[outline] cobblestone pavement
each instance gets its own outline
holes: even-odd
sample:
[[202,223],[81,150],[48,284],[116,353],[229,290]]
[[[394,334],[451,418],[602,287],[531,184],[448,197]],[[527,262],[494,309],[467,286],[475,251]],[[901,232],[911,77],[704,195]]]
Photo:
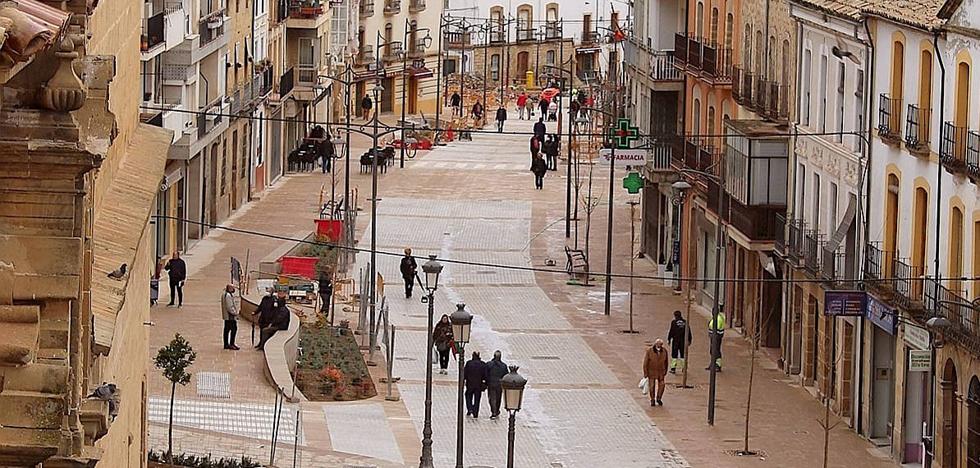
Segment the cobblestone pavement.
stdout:
[[[517,416],[517,467],[594,467],[757,466],[806,467],[819,465],[823,456],[822,407],[760,353],[755,380],[751,448],[763,452],[757,457],[734,457],[731,452],[742,447],[749,349],[734,331],[725,340],[726,370],[720,376],[716,426],[705,425],[704,317],[691,321],[696,336],[692,351],[691,389],[669,389],[663,407],[652,408],[636,388],[644,346],[665,333],[672,312],[684,303],[661,284],[638,280],[634,297],[636,335],[626,334],[627,280],[615,279],[612,316],[602,315],[602,287],[569,287],[566,275],[448,262],[435,303],[437,317],[464,301],[476,316],[470,350],[480,350],[486,358],[497,348],[530,380],[524,408]],[[564,261],[564,166],[546,177],[544,191],[533,190],[524,135],[476,135],[473,142],[455,142],[422,155],[380,177],[378,246],[380,251],[397,252],[410,245],[420,258],[432,252],[450,260],[524,267],[561,268]],[[249,258],[252,266],[283,245],[280,240],[217,230],[186,254],[190,272],[183,309],[156,307],[152,311],[151,355],[178,331],[188,337],[200,356],[192,371],[228,375],[178,388],[182,422],[175,434],[175,445],[191,453],[255,454],[257,460],[269,459],[271,432],[248,427],[271,412],[276,396],[264,378],[261,354],[246,349],[236,352],[221,350],[220,290],[228,277],[228,258]],[[397,402],[378,397],[365,402],[301,404],[299,466],[417,466],[424,395],[426,305],[402,297],[396,257],[378,256],[378,270],[386,277],[391,322],[397,325],[394,368],[401,381],[393,387]],[[300,238],[310,232],[321,185],[330,181],[319,173],[289,176],[233,217],[226,226]],[[491,421],[485,402],[479,419],[465,421],[466,466],[503,467],[506,453],[506,420]],[[435,375],[433,412],[436,467],[452,466],[455,450],[456,408],[455,362],[449,375]],[[896,466],[845,427],[830,432],[830,466]],[[361,191],[360,249],[369,246],[369,175],[357,174],[356,166],[350,182]],[[592,214],[591,251],[593,259],[604,259],[605,205]],[[194,408],[218,401],[224,414],[255,413],[209,425],[194,417]],[[613,271],[627,272],[629,229],[615,229]],[[151,448],[165,447],[166,428],[155,408],[150,429]],[[169,398],[170,386],[152,369],[148,390],[154,401]],[[291,467],[292,447],[280,436],[277,463]],[[627,199],[618,191],[615,216],[618,223],[628,223]],[[645,260],[636,262],[637,274],[656,275],[656,269]],[[604,197],[608,181],[596,171],[595,194]],[[511,122],[508,130],[529,131],[530,122]],[[250,343],[249,328],[239,332],[239,345]],[[355,138],[355,156],[367,145],[363,138]],[[358,266],[365,266],[367,254],[358,254]],[[585,222],[580,222],[580,241],[585,239]],[[381,366],[371,369],[380,378]]]

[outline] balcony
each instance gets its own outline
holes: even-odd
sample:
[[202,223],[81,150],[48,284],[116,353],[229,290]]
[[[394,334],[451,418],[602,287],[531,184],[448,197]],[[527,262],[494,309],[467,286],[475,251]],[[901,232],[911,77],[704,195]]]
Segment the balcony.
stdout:
[[517,42],[531,42],[536,40],[535,34],[536,30],[533,28],[517,28]]
[[562,36],[562,29],[561,24],[557,21],[547,21],[545,27],[545,39],[550,40],[560,39]]
[[425,41],[422,39],[415,39],[414,41],[410,42],[406,57],[410,59],[416,59],[423,58],[425,55],[426,46],[425,48]]
[[954,173],[965,173],[976,179],[980,174],[980,133],[970,130],[966,127],[955,126],[953,122],[945,122],[941,136],[940,155],[940,160],[947,169]]
[[726,192],[722,194],[719,201],[718,184],[712,179],[705,177],[707,198],[706,207],[720,217],[732,228],[753,241],[775,241],[783,235],[782,227],[777,217],[786,213],[782,207],[764,206],[748,206],[741,203]]
[[316,29],[323,25],[329,18],[329,8],[323,5],[324,2],[317,0],[289,0],[286,22],[287,28],[302,29]]
[[913,104],[909,104],[907,109],[906,124],[905,144],[909,152],[918,155],[928,155],[930,151],[931,117],[931,109],[923,109]]
[[593,30],[584,30],[582,33],[580,44],[583,47],[589,47],[597,45],[599,41],[599,35],[597,31]]
[[382,48],[383,53],[382,57],[384,61],[389,62],[393,62],[401,60],[403,53],[403,44],[399,41],[391,42]]
[[943,285],[936,285],[934,281],[930,281],[930,284],[926,286],[925,299],[928,308],[937,316],[946,318],[950,323],[950,328],[944,332],[945,338],[953,341],[975,354],[980,354],[980,304],[967,298],[965,292],[956,290],[955,285],[951,288]]
[[721,157],[721,150],[712,143],[716,142],[712,139],[696,136],[689,136],[685,138],[683,146],[675,157],[682,157],[684,167],[695,170],[717,175],[718,163]]
[[293,67],[287,69],[280,78],[279,91],[280,99],[284,99],[291,94],[295,85],[295,71]]
[[451,50],[455,50],[472,47],[472,37],[470,32],[458,31],[446,31],[444,34],[444,41],[447,48]]
[[357,56],[357,62],[362,65],[370,65],[376,63],[375,54],[375,50],[373,46],[362,46],[358,55]]
[[141,52],[145,53],[149,53],[157,48],[158,46],[162,48],[165,44],[165,14],[160,12],[145,20],[144,31],[141,37]]
[[675,172],[671,164],[675,147],[670,141],[657,140],[648,145],[646,169],[653,172]]
[[823,242],[823,236],[817,229],[812,229],[803,231],[802,242],[802,264],[807,271],[814,275],[820,274],[821,270],[822,251],[821,246]]
[[683,77],[681,72],[674,64],[674,50],[651,50],[635,40],[625,41],[624,50],[624,61],[629,66],[633,66],[639,73],[647,76],[655,82],[681,82]]
[[754,88],[752,94],[752,98],[750,102],[750,108],[758,114],[762,116],[768,107],[768,87],[770,82],[766,81],[763,76],[759,75],[754,81]]
[[789,86],[781,84],[775,81],[767,82],[767,94],[765,101],[767,105],[763,112],[764,117],[772,121],[779,122],[788,122],[789,118]]
[[803,253],[803,241],[806,230],[806,223],[801,219],[789,219],[785,221],[787,226],[786,233],[786,238],[784,254],[791,259],[793,259],[797,265],[802,265]]
[[203,17],[199,23],[199,45],[203,47],[215,41],[225,35],[224,10],[222,9],[210,13]]
[[426,5],[425,0],[410,0],[409,5],[409,13],[420,13],[426,9]]
[[383,12],[386,16],[394,15],[400,13],[401,9],[401,0],[386,0]]
[[506,43],[508,34],[503,28],[503,26],[500,26],[499,29],[491,30],[490,35],[490,44],[497,44]]
[[295,85],[304,87],[311,88],[317,84],[318,66],[313,64],[301,65],[303,64],[295,66],[296,80]]
[[897,144],[901,142],[901,111],[902,101],[888,96],[888,94],[882,93],[879,99],[878,133],[880,138],[885,142],[889,144]]
[[731,84],[733,76],[732,50],[698,37],[677,33],[675,37],[675,66],[686,70],[693,75],[699,77],[712,84],[718,85]]
[[222,123],[222,104],[223,99],[219,97],[209,105],[200,109],[202,113],[196,115],[196,123],[198,139],[202,139],[220,127]]
[[852,274],[853,256],[847,256],[843,245],[840,245],[836,250],[831,250],[825,246],[821,246],[821,275],[823,279],[831,283],[837,284],[855,281]]
[[365,18],[373,16],[375,8],[374,0],[362,0],[359,6],[359,15],[361,18]]
[[178,86],[194,83],[197,78],[197,71],[195,66],[191,65],[165,63],[161,65],[160,77],[163,85]]

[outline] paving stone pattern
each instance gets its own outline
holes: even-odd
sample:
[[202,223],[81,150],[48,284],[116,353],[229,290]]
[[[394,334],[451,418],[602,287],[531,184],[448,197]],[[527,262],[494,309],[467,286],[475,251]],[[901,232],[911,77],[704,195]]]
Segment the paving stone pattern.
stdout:
[[384,408],[379,404],[332,404],[323,406],[323,412],[328,424],[333,420],[339,421],[336,427],[342,426],[343,430],[330,431],[330,438],[333,449],[344,452],[374,457],[395,462],[402,462],[402,456],[388,423]]
[[[271,441],[275,419],[275,407],[271,405],[195,400],[174,400],[174,425],[232,435]],[[294,439],[296,409],[294,405],[284,405],[280,411],[278,441],[291,444]],[[148,407],[148,417],[151,422],[160,423],[168,423],[169,399],[150,397]],[[299,435],[302,444],[302,430]]]

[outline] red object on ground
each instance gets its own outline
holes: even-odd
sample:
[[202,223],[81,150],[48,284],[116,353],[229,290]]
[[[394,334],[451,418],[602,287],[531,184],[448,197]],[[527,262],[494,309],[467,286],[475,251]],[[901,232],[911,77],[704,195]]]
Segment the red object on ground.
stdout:
[[308,279],[315,279],[315,267],[319,259],[318,257],[306,257],[284,256],[280,258],[280,266],[281,274],[288,275],[294,275],[301,276]]
[[315,219],[316,229],[316,233],[318,237],[322,236],[327,238],[332,242],[336,242],[340,240],[343,232],[343,220],[319,219]]
[[422,139],[418,141],[417,145],[417,149],[422,150],[431,150],[432,148],[432,141],[428,139]]

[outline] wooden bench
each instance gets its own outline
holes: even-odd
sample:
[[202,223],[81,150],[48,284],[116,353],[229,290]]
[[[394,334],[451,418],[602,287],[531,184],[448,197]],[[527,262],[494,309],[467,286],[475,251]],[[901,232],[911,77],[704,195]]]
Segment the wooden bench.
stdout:
[[578,274],[588,274],[589,268],[587,258],[582,250],[572,249],[565,245],[565,252],[567,261],[566,266],[566,270],[570,275],[574,276]]

